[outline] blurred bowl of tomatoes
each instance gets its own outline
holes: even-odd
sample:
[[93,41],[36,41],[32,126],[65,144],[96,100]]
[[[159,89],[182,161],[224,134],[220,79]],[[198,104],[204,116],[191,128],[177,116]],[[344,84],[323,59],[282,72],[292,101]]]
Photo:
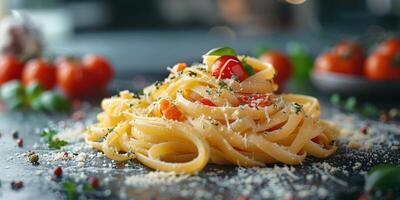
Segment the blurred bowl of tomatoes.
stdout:
[[314,64],[314,68],[311,74],[311,80],[314,86],[322,92],[329,93],[339,93],[347,95],[371,97],[387,97],[400,96],[400,39],[396,38],[392,38],[381,42],[368,56],[365,52],[364,48],[358,42],[350,41],[343,41],[336,44],[333,48],[326,52],[321,53],[315,60]]

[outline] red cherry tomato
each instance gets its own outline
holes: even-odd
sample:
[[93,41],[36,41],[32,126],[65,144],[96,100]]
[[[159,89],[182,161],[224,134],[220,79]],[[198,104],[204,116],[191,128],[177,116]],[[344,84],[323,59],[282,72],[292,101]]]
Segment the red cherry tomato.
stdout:
[[212,73],[214,77],[221,79],[229,79],[233,77],[234,76],[236,76],[239,81],[241,81],[245,80],[248,76],[248,75],[244,68],[242,64],[238,59],[237,57],[233,56],[221,56],[221,57],[217,59],[212,68]]
[[65,60],[60,61],[57,67],[57,83],[60,88],[64,93],[64,94],[70,98],[74,98],[84,96],[88,86],[85,84],[89,83],[85,80],[83,69],[80,65],[78,61],[69,59],[65,59]]
[[350,63],[347,65],[351,65],[351,71],[348,71],[352,74],[356,74],[361,75],[365,59],[364,51],[362,47],[359,43],[355,42],[353,42],[344,41],[336,44],[332,51],[333,53],[334,54],[338,56],[342,63]]
[[400,80],[400,51],[396,52],[393,52],[385,54],[377,52],[370,55],[367,60],[365,65],[364,72],[367,79],[374,80]]
[[277,73],[274,79],[275,83],[282,84],[290,78],[293,69],[292,64],[289,58],[284,54],[280,52],[276,51],[267,51],[267,52],[261,55],[260,60],[264,62],[269,63],[274,67]]
[[272,104],[272,100],[270,95],[260,94],[253,94],[249,95],[239,95],[238,98],[242,105],[243,104],[249,105],[249,107],[263,107],[268,106]]
[[113,76],[113,70],[111,64],[103,57],[96,55],[87,55],[83,57],[82,62],[83,67],[85,72],[84,72],[87,79],[90,91],[95,92],[103,91],[111,80]]
[[393,39],[389,39],[383,42],[377,47],[376,52],[378,53],[387,54],[395,52],[399,52],[400,50],[400,39],[398,38],[391,38]]
[[37,81],[47,90],[51,89],[55,86],[56,82],[56,68],[46,61],[43,59],[39,58],[37,59],[33,59],[28,62],[23,71],[22,78],[23,84],[27,86],[32,83],[36,81]]
[[15,56],[11,55],[4,55],[0,57],[0,85],[11,80],[18,79],[22,78],[21,77],[22,71],[24,66],[23,65]]
[[355,67],[353,63],[350,61],[346,59],[341,58],[338,56],[330,52],[326,52],[317,57],[316,61],[315,62],[315,69],[314,67],[315,72],[320,73],[339,73],[351,75],[360,75],[360,69],[359,67]]
[[196,101],[196,102],[204,105],[211,106],[215,107],[216,105],[210,100],[206,98],[202,98]]

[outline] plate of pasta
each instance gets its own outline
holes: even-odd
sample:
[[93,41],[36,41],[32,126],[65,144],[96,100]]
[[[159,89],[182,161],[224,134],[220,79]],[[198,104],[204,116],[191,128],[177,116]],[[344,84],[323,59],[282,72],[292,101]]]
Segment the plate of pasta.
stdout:
[[117,95],[103,100],[101,104],[102,112],[97,115],[97,123],[87,127],[85,134],[85,142],[93,148],[104,153],[110,159],[120,161],[135,159],[146,166],[156,170],[192,174],[200,171],[209,163],[221,165],[235,165],[243,167],[264,166],[274,163],[293,165],[302,164],[307,156],[325,158],[333,154],[338,149],[334,141],[339,131],[334,125],[320,118],[320,106],[318,100],[314,97],[296,94],[277,94],[278,85],[273,80],[276,73],[273,66],[251,57],[238,55],[233,48],[224,47],[211,50],[203,56],[203,62],[189,66],[181,62],[168,69],[170,73],[165,80],[157,82],[143,89],[143,92],[137,94],[127,91],[122,91]]

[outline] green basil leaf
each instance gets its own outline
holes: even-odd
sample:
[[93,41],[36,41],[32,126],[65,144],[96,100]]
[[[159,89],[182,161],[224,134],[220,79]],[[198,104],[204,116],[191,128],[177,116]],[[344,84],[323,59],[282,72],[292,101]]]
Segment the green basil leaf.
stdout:
[[246,57],[244,57],[241,61],[242,64],[245,70],[249,76],[251,76],[255,74],[255,72],[253,68],[248,64],[246,59],[248,58]]
[[55,112],[55,111],[68,112],[70,111],[70,105],[68,101],[63,97],[54,92],[50,91],[45,91],[47,92],[42,93],[39,98],[40,98],[40,102],[43,107],[46,111]]
[[22,110],[20,109],[24,108],[25,104],[24,99],[21,97],[17,97],[9,99],[8,99],[5,101],[7,105],[7,107],[11,110]]
[[20,82],[16,80],[12,81],[10,81],[6,83],[1,87],[1,91],[0,95],[2,99],[7,100],[18,98],[19,98],[23,99],[25,95],[25,91],[24,88]]
[[42,94],[44,90],[40,83],[39,82],[35,82],[31,84],[27,87],[26,88],[26,94],[28,98],[32,100],[36,98]]
[[255,74],[255,72],[253,68],[248,64],[246,63],[242,63],[245,70],[249,76],[251,76]]
[[399,166],[387,165],[379,165],[372,168],[372,169],[369,173],[366,179],[365,187],[363,188],[367,191],[370,191],[371,189],[390,190],[396,189],[400,189],[400,168]]
[[220,48],[216,48],[212,49],[206,53],[206,55],[223,56],[237,56],[237,55],[236,51],[232,48],[228,47],[222,47]]

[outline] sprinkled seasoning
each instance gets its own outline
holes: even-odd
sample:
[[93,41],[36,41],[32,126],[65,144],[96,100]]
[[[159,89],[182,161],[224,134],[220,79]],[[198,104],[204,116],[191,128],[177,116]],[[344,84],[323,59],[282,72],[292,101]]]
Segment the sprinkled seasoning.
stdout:
[[360,132],[364,134],[365,136],[368,132],[368,125],[364,125],[364,126],[360,128]]
[[385,123],[387,123],[389,120],[389,116],[387,112],[383,112],[383,114],[382,112],[379,118],[379,121]]
[[13,140],[14,139],[18,139],[19,137],[18,131],[17,130],[13,130],[12,133]]
[[53,173],[55,177],[60,178],[62,175],[62,168],[59,166],[57,167],[53,170]]
[[37,154],[33,154],[29,156],[29,161],[33,164],[37,164],[39,160],[39,156]]
[[164,85],[163,84],[163,82],[157,81],[156,81],[154,85],[157,90],[161,87],[160,86]]
[[16,142],[18,146],[19,147],[23,147],[23,139],[22,138],[18,138]]
[[219,85],[219,89],[222,89],[227,88],[227,84],[223,81],[219,81],[218,84]]
[[91,187],[95,189],[99,187],[99,180],[95,177],[90,177],[88,181]]
[[292,104],[294,109],[295,109],[295,113],[297,114],[302,111],[303,107],[303,105],[297,103],[293,103],[295,104]]
[[23,181],[12,181],[11,184],[11,189],[16,190],[18,190],[24,187],[24,185]]
[[188,71],[188,75],[191,77],[196,77],[197,75],[197,73],[192,71]]

